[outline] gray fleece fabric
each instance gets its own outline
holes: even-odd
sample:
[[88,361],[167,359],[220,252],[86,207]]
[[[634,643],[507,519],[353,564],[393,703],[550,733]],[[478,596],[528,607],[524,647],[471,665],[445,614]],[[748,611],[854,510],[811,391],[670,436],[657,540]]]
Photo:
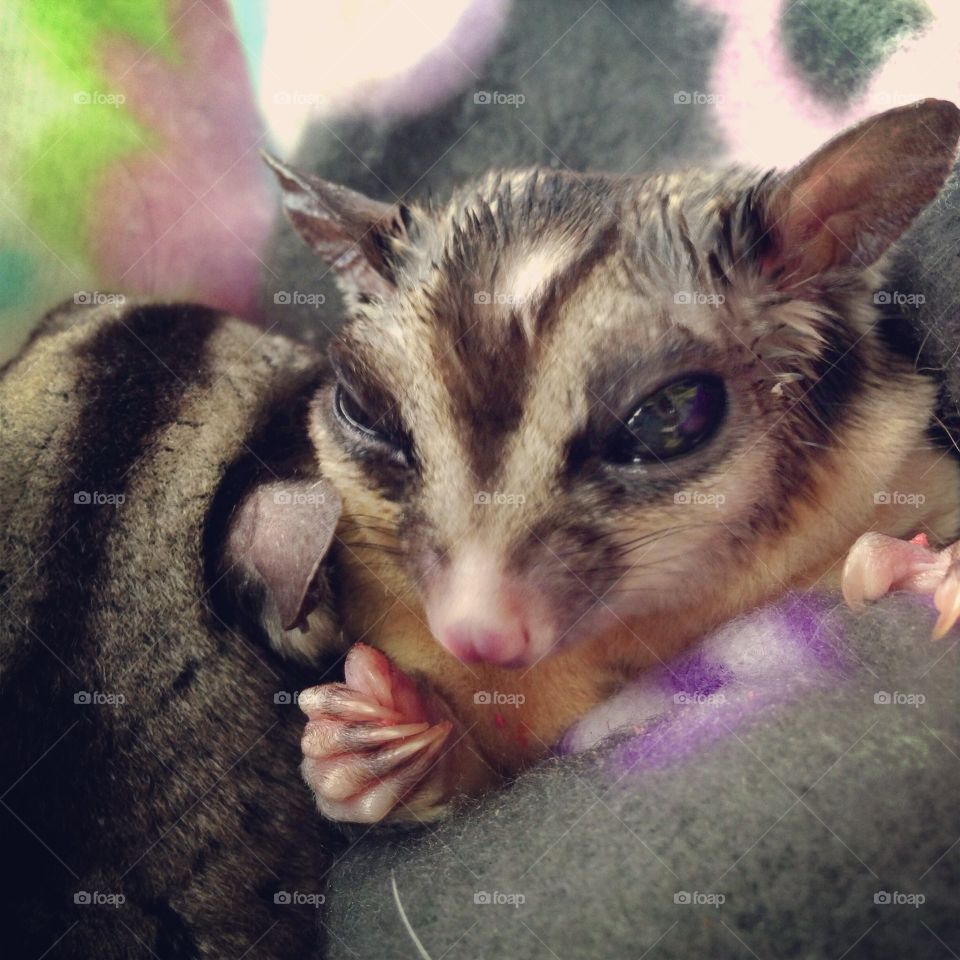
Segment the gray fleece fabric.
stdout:
[[960,953],[960,712],[958,708],[958,641],[930,642],[931,613],[913,598],[893,596],[858,616],[839,609],[832,614],[844,633],[845,678],[766,708],[719,740],[665,764],[630,769],[615,761],[621,744],[607,743],[587,754],[546,762],[447,822],[417,834],[387,838],[368,833],[339,861],[332,874],[324,931],[331,958],[540,958],[634,960],[641,958],[838,958],[862,960],[951,957]]
[[[587,754],[544,762],[508,787],[473,803],[448,822],[406,835],[359,830],[332,872],[321,937],[331,958],[543,958],[547,960],[675,958],[938,958],[960,956],[960,738],[957,640],[931,645],[929,608],[894,596],[857,617],[837,610],[848,668],[841,679],[772,701],[731,731],[668,763],[624,767],[624,743],[607,742]],[[677,90],[705,90],[722,20],[680,2],[517,2],[498,50],[470,88],[426,116],[378,124],[351,118],[316,126],[296,157],[300,165],[377,197],[445,195],[452,184],[492,166],[547,165],[637,172],[708,162],[722,152],[707,109],[673,110]],[[945,371],[943,416],[955,424],[960,391],[960,189],[956,177],[901,244],[894,273],[900,317],[890,331],[922,348],[925,363]],[[813,87],[839,100],[859,87],[890,39],[921,26],[923,13],[910,3],[844,4],[833,47],[809,39],[828,30],[822,5],[800,2],[784,22],[786,41]],[[293,321],[295,335],[321,344],[335,325],[340,305],[327,280],[318,285],[315,261],[285,226],[273,244],[278,287],[325,291],[327,304]],[[475,89],[525,94],[523,107],[492,110],[474,102]],[[851,37],[860,38],[862,55],[851,62]]]

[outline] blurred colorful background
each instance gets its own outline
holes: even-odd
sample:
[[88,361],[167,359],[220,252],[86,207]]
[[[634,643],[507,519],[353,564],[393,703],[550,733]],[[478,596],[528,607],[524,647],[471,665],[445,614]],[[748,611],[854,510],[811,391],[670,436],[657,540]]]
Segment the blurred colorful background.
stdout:
[[[115,293],[195,299],[260,321],[263,277],[272,270],[264,253],[279,208],[258,152],[265,148],[290,156],[310,126],[344,115],[368,117],[373,124],[427,112],[476,87],[491,53],[513,42],[511,25],[519,7],[532,14],[539,0],[328,0],[320,5],[276,0],[0,0],[0,70],[5,94],[0,100],[0,359],[11,354],[41,312],[64,298],[95,299]],[[762,164],[788,163],[863,114],[927,95],[960,99],[960,5],[953,0],[751,0],[675,0],[671,14],[683,21],[712,16],[720,26],[704,104],[722,149],[713,155]],[[558,50],[592,19],[618,13],[600,0],[582,3],[582,13],[556,41]],[[644,53],[643,16],[632,25],[637,57],[656,57],[656,48]]]

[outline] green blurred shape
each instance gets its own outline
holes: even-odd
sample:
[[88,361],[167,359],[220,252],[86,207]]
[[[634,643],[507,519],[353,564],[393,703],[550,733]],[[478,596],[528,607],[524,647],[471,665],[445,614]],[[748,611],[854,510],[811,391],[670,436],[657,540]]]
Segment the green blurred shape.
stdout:
[[25,251],[13,248],[0,248],[0,310],[7,309],[24,303],[28,297],[35,271],[30,256]]
[[96,61],[98,53],[97,41],[110,34],[125,35],[168,57],[174,53],[165,0],[32,0],[24,5],[22,15],[29,28],[38,37],[37,51],[46,71],[68,84],[97,79],[101,76]]
[[32,69],[40,70],[62,90],[63,104],[24,103],[24,109],[49,110],[51,119],[41,125],[41,131],[19,150],[14,169],[24,171],[18,186],[25,215],[30,227],[61,256],[88,260],[87,226],[91,203],[98,185],[98,178],[112,161],[146,144],[155,148],[148,131],[136,122],[122,104],[84,103],[82,97],[113,93],[98,63],[102,41],[112,35],[128,36],[153,53],[173,58],[176,52],[169,27],[166,0],[34,0],[23,5],[22,13],[32,56]]

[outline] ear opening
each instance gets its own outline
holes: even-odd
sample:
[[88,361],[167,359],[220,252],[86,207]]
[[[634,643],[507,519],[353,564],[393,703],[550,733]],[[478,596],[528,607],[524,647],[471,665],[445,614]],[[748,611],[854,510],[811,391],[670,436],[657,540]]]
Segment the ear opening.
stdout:
[[946,101],[930,99],[879,114],[841,133],[777,181],[764,207],[768,238],[760,269],[783,289],[795,288],[828,271],[845,268],[863,269],[876,262],[941,190],[952,170],[960,134],[960,109]]

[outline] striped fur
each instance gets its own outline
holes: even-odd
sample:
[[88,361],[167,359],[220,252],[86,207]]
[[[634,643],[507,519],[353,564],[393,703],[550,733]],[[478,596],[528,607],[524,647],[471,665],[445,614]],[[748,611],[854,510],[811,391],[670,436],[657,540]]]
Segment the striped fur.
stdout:
[[[0,722],[4,734],[0,779],[5,944],[12,956],[111,957],[310,957],[317,951],[316,908],[273,903],[276,892],[318,893],[334,841],[317,822],[309,794],[296,779],[301,714],[289,695],[318,676],[281,659],[251,622],[240,622],[218,550],[232,505],[263,471],[290,473],[303,458],[303,405],[321,371],[314,355],[203,308],[134,305],[63,309],[53,314],[0,379]],[[73,903],[83,892],[125,897],[122,907]],[[76,703],[86,695],[124,702]]]
[[[405,207],[403,231],[381,237],[394,286],[387,295],[351,295],[353,318],[331,348],[339,374],[371,412],[410,442],[411,466],[399,465],[389,452],[351,438],[331,411],[331,390],[319,396],[311,425],[322,468],[345,500],[341,569],[351,597],[368,597],[345,610],[349,635],[377,643],[409,670],[425,673],[452,703],[494,764],[511,770],[544,750],[571,720],[636,670],[656,662],[722,620],[795,586],[836,585],[843,557],[857,536],[871,528],[902,537],[922,530],[942,544],[960,532],[960,487],[956,463],[931,442],[938,386],[892,345],[872,292],[885,283],[884,260],[844,264],[798,281],[786,266],[773,271],[769,206],[782,178],[735,169],[626,179],[540,170],[494,173],[459,190],[445,207]],[[423,611],[462,581],[451,578],[468,555],[502,570],[558,638],[534,666],[522,672],[458,664],[431,638]],[[712,443],[689,456],[629,471],[604,464],[597,444],[644,395],[688,372],[715,373],[727,384],[729,404],[726,420]],[[475,691],[486,689],[522,693],[527,707],[517,712],[522,749],[472,704]],[[913,206],[887,218],[901,229],[930,198],[950,167],[947,135]],[[921,506],[884,504],[883,494],[913,495]]]

